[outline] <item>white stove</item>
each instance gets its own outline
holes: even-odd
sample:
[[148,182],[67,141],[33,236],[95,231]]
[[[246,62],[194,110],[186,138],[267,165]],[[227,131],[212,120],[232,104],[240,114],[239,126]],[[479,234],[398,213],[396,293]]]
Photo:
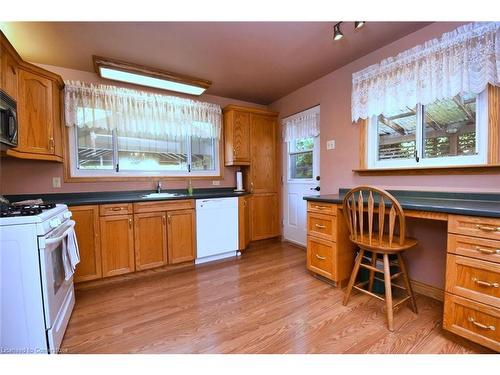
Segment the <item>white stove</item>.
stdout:
[[66,205],[58,204],[54,208],[46,209],[37,215],[24,216],[0,217],[0,285],[1,289],[0,306],[1,317],[0,326],[0,353],[58,353],[75,301],[73,283],[73,278],[65,275],[63,261],[64,241],[72,233],[75,223],[71,218],[71,214]]

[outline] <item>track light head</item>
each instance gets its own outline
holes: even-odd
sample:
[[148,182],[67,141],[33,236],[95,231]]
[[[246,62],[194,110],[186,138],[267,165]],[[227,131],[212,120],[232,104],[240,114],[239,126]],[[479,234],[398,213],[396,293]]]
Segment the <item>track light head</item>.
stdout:
[[333,39],[336,41],[342,39],[343,35],[343,33],[341,31],[340,27],[341,21],[334,26],[334,32]]
[[355,30],[357,30],[361,28],[365,25],[365,21],[356,21],[354,24],[355,28],[354,26]]

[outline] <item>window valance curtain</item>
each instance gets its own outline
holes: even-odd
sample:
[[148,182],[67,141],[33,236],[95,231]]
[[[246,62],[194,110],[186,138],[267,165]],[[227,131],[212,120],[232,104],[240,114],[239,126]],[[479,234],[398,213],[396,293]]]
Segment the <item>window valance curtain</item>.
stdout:
[[221,128],[221,109],[219,105],[172,96],[162,95],[112,86],[88,84],[77,81],[66,81],[64,94],[65,100],[65,122],[68,127],[76,126],[81,128],[85,127],[92,129],[116,130],[123,135],[149,137],[156,139],[175,139],[188,136],[202,138],[220,138]]
[[500,22],[468,23],[448,33],[443,34],[440,39],[434,39],[401,53],[353,74],[352,81],[352,121],[386,113],[392,113],[407,107],[413,108],[417,103],[428,104],[445,97],[452,97],[458,94],[467,92],[478,94],[486,88],[488,84],[500,86]]
[[304,138],[315,137],[320,134],[320,117],[319,106],[310,109],[283,119],[284,133],[284,137],[286,142]]

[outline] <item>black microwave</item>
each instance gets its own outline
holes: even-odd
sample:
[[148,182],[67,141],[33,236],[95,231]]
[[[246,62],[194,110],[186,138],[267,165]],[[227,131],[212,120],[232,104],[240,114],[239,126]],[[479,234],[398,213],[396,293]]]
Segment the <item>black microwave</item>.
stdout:
[[17,110],[17,105],[16,101],[4,92],[0,90],[0,143],[5,144],[11,146],[17,146],[18,142],[18,133]]

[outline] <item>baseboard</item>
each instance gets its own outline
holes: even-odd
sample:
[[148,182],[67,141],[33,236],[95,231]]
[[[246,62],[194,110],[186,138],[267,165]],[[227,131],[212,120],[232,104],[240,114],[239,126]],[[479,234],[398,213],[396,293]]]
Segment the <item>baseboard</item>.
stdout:
[[444,300],[444,290],[415,280],[410,280],[412,289],[415,292],[426,296],[437,300],[443,302]]

